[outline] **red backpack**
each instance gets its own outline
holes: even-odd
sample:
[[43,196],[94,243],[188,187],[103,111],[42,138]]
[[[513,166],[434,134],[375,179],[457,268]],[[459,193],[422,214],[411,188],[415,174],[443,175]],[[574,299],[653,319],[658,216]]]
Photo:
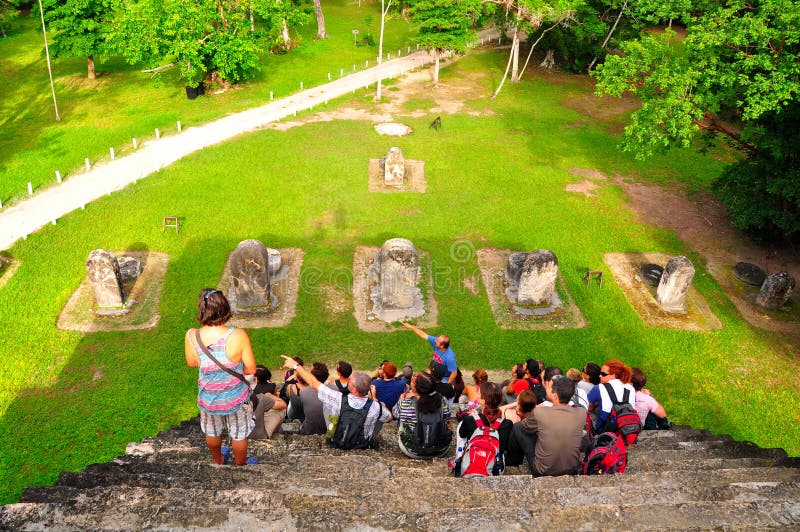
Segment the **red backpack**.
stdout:
[[501,423],[499,419],[494,421],[491,426],[485,424],[478,414],[473,414],[477,427],[465,445],[464,452],[460,459],[460,466],[454,469],[455,475],[463,478],[482,477],[497,475],[503,471],[503,460],[500,450],[499,428]]
[[622,437],[612,433],[603,433],[594,438],[583,462],[583,475],[621,474],[625,472],[627,461],[627,448]]
[[608,382],[604,384],[612,404],[610,416],[604,428],[604,432],[613,432],[618,434],[625,440],[625,444],[630,445],[635,443],[641,430],[640,420],[638,414],[634,408],[630,405],[629,399],[630,389],[625,389],[622,400],[618,401],[613,388]]

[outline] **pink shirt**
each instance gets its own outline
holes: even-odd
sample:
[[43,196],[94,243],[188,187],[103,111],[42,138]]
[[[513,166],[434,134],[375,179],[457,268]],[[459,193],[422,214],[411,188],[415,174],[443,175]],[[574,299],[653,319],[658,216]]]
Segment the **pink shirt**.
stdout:
[[640,425],[644,425],[648,413],[656,411],[660,405],[652,396],[637,390],[635,397],[635,407],[640,419]]

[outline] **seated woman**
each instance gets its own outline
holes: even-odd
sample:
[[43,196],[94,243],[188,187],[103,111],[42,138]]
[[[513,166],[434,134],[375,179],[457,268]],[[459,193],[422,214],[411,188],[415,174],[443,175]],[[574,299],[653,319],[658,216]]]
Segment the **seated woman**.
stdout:
[[628,403],[635,408],[635,399],[636,393],[631,383],[632,372],[631,368],[620,361],[612,359],[607,361],[602,365],[600,373],[600,384],[594,387],[588,395],[588,401],[590,405],[594,405],[593,411],[597,413],[597,418],[595,422],[595,434],[606,432],[606,422],[609,420],[613,404],[607,385],[609,385],[617,401],[623,402],[626,390]]
[[480,425],[488,427],[496,427],[499,443],[498,452],[493,471],[486,471],[490,475],[499,475],[504,471],[503,458],[508,446],[513,424],[510,420],[501,418],[500,405],[503,399],[501,387],[497,383],[485,382],[479,386],[481,397],[477,400],[481,406],[481,410],[463,418],[457,430],[457,452],[455,460],[452,465],[455,476],[461,476],[465,473],[462,469],[463,463],[463,455],[469,452],[472,441],[476,436],[476,430]]
[[640,368],[632,368],[632,384],[636,392],[636,402],[635,407],[643,430],[657,430],[670,429],[673,425],[667,418],[666,411],[644,387],[647,382],[647,378]]
[[393,417],[399,421],[398,434],[399,447],[404,454],[412,458],[422,458],[446,455],[450,448],[452,440],[452,433],[449,426],[450,413],[448,402],[437,390],[434,381],[428,373],[418,372],[411,378],[411,390],[400,396],[392,411]]
[[480,385],[488,380],[488,375],[486,371],[482,369],[478,369],[472,374],[474,385],[465,385],[463,395],[461,396],[456,414],[459,421],[463,415],[469,414],[473,411],[478,410],[482,407],[478,401],[480,398]]

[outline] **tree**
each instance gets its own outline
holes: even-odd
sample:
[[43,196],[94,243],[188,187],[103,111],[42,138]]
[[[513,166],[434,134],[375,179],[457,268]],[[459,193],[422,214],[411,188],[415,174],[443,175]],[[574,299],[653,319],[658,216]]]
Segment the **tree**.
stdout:
[[318,30],[316,37],[318,39],[323,39],[327,38],[327,35],[325,23],[324,16],[321,4],[321,0],[313,0]]
[[473,18],[479,7],[479,2],[475,0],[414,0],[409,3],[409,13],[420,26],[417,42],[428,50],[434,52],[434,84],[438,83],[440,62],[440,54],[445,51],[465,53],[468,42],[476,35],[470,28]]
[[[131,64],[142,63],[157,74],[169,66],[176,65],[189,86],[196,87],[203,81],[223,85],[249,79],[257,70],[259,56],[269,42],[284,43],[288,38],[288,25],[304,21],[304,14],[287,1],[275,0],[255,0],[246,5],[235,0],[196,0],[188,3],[183,0],[122,0],[122,5],[115,22],[113,40],[115,47]],[[258,16],[258,29],[251,19],[251,12]],[[170,64],[158,66],[166,60]]]
[[0,0],[0,34],[3,37],[7,37],[7,33],[9,30],[12,22],[18,17],[17,4],[17,0]]
[[741,208],[742,202],[762,202],[767,191],[772,205],[784,202],[795,207],[779,210],[796,222],[782,221],[777,224],[785,231],[795,232],[798,216],[796,192],[777,185],[774,173],[779,167],[796,173],[796,162],[786,148],[772,149],[787,130],[784,124],[798,125],[786,109],[796,105],[800,91],[800,0],[760,0],[750,3],[740,0],[727,0],[710,6],[688,25],[686,39],[682,44],[669,29],[660,34],[645,33],[640,39],[623,43],[621,56],[608,56],[605,63],[596,69],[597,92],[619,96],[627,90],[635,94],[643,101],[641,107],[633,113],[623,136],[622,147],[642,159],[657,150],[675,146],[689,146],[700,131],[722,136],[749,155],[748,160],[725,173],[719,186],[730,206],[739,203],[739,227],[759,227],[764,225],[756,218],[751,225],[744,220],[756,209]]
[[107,51],[106,36],[113,13],[112,0],[43,0],[44,17],[49,30],[53,30],[54,35],[51,50],[54,57],[87,57],[87,74],[89,79],[95,79],[95,56],[103,54]]

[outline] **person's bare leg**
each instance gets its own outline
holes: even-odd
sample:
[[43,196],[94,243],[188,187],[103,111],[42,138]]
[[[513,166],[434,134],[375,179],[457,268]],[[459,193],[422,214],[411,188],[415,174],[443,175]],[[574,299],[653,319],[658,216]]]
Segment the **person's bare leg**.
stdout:
[[222,440],[221,436],[216,437],[206,436],[206,442],[215,464],[222,465],[223,463],[223,458],[221,452],[221,448]]
[[248,443],[248,439],[241,440],[232,440],[231,444],[235,457],[235,466],[243,466],[246,464]]

